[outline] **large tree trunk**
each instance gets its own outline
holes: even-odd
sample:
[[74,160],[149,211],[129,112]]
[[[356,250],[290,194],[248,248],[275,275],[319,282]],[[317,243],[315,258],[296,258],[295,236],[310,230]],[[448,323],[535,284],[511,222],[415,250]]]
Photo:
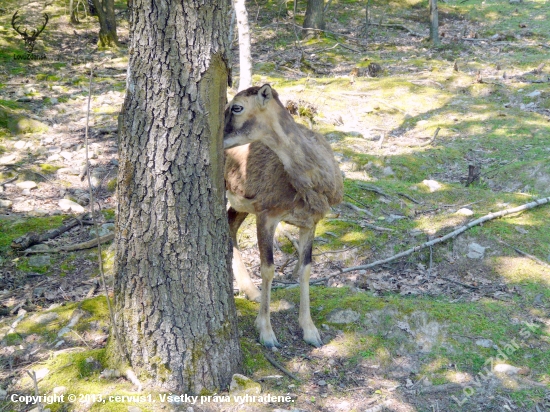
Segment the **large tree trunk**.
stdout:
[[153,384],[178,393],[198,394],[202,389],[215,390],[227,387],[234,372],[240,370],[241,360],[232,283],[230,242],[225,205],[223,170],[223,116],[228,78],[226,62],[227,51],[229,1],[200,1],[165,0],[161,2],[136,2],[134,8],[127,89],[120,126],[120,158],[115,269],[115,297],[116,327],[125,356],[138,376],[148,376]]
[[307,3],[305,18],[303,26],[306,29],[313,29],[324,30],[325,26],[324,17],[324,0],[308,0]]
[[248,18],[248,14],[246,9],[244,0],[234,0],[234,6],[236,14],[239,42],[239,64],[240,68],[239,73],[239,85],[238,90],[240,91],[248,88],[252,86],[252,66],[251,47],[250,32]]
[[116,18],[114,8],[114,0],[92,0],[100,23],[99,40],[99,47],[106,48],[115,47],[119,45],[116,26]]

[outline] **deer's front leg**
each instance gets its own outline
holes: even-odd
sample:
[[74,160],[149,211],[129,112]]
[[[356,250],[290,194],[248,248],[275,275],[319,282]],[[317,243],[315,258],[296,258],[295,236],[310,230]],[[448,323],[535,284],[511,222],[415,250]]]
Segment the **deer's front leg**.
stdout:
[[237,237],[237,233],[239,228],[249,213],[243,212],[239,212],[232,207],[228,208],[228,219],[233,249],[233,254],[232,267],[236,282],[241,292],[245,293],[248,299],[253,301],[260,302],[260,292],[251,280],[248,272],[242,260],[241,253],[238,246]]
[[257,230],[258,244],[260,253],[262,285],[261,296],[260,310],[255,322],[255,325],[260,335],[260,342],[265,346],[269,348],[274,346],[278,347],[280,346],[273,331],[270,320],[270,298],[271,286],[275,270],[273,256],[273,242],[275,229],[280,220],[275,218],[266,216],[264,213],[257,216]]
[[300,285],[300,296],[299,319],[299,323],[303,331],[303,337],[304,341],[314,346],[319,347],[323,345],[320,335],[311,317],[310,310],[309,280],[310,278],[312,258],[312,249],[315,230],[315,226],[312,228],[300,228],[299,249],[299,260],[296,267],[296,271],[299,277]]

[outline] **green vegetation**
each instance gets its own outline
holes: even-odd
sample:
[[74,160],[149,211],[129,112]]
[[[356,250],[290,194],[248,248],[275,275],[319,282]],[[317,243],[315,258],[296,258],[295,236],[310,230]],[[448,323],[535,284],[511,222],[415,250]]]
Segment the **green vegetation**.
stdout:
[[[302,24],[307,1],[299,0],[295,17],[292,2],[262,1],[248,3],[255,51],[253,84],[271,83],[284,101],[291,100],[299,107],[296,120],[324,134],[331,143],[345,176],[345,201],[353,206],[337,206],[316,228],[313,276],[324,277],[342,268],[376,261],[444,235],[460,226],[489,213],[521,205],[550,194],[549,124],[548,53],[550,11],[545,0],[533,0],[516,4],[498,0],[439,1],[443,45],[436,47],[408,31],[427,35],[428,0],[370,0],[369,7],[370,28],[364,40],[365,1],[332,0],[326,15],[328,32],[302,38],[294,24]],[[544,206],[475,227],[453,240],[369,271],[331,278],[337,287],[311,287],[311,312],[326,344],[318,350],[302,344],[298,321],[299,289],[275,282],[272,304],[274,330],[284,348],[269,354],[300,379],[268,378],[282,373],[267,360],[254,326],[259,304],[236,298],[244,374],[262,382],[263,392],[278,395],[292,393],[296,401],[281,409],[332,410],[337,407],[357,411],[368,407],[353,405],[354,390],[377,405],[411,382],[419,389],[426,381],[432,386],[473,383],[484,372],[488,361],[506,352],[506,364],[528,370],[528,375],[497,376],[486,392],[477,392],[462,409],[448,399],[463,396],[461,389],[399,398],[404,409],[431,411],[437,398],[441,410],[497,409],[497,399],[511,399],[519,410],[533,410],[544,403],[550,380],[550,329],[539,320],[548,318],[550,283],[545,267],[514,250],[524,251],[546,263],[550,262],[550,207]],[[39,384],[40,394],[51,394],[54,388],[65,387],[67,393],[88,394],[86,410],[127,411],[130,405],[155,412],[160,404],[123,402],[93,403],[90,394],[132,394],[134,389],[126,379],[100,379],[101,371],[114,367],[102,342],[110,326],[105,296],[88,299],[40,295],[49,284],[60,280],[75,287],[98,276],[97,254],[92,250],[52,255],[49,265],[36,266],[10,248],[12,240],[29,232],[43,233],[62,224],[64,216],[30,217],[27,211],[39,208],[29,203],[24,209],[0,209],[0,291],[7,290],[1,310],[18,309],[0,320],[1,347],[9,354],[0,364],[7,370],[22,359],[34,370],[49,370]],[[51,21],[36,45],[52,59],[45,62],[14,60],[13,55],[22,53],[23,41],[10,26],[10,13],[0,13],[0,58],[4,79],[0,85],[0,158],[12,153],[16,144],[32,142],[35,147],[20,149],[21,157],[0,167],[0,182],[17,177],[13,183],[37,179],[37,172],[54,181],[42,201],[72,186],[56,177],[61,166],[39,142],[51,134],[62,148],[67,142],[58,124],[78,134],[89,80],[86,62],[108,58],[108,64],[95,74],[91,114],[93,127],[115,126],[121,95],[125,90],[124,65],[128,63],[127,50],[92,52],[89,34],[97,30],[97,20],[81,16],[81,25],[68,26],[66,5],[56,0],[46,8]],[[296,255],[292,242],[280,233],[278,240],[282,253],[276,257],[277,280],[287,282]],[[244,223],[238,239],[243,252],[256,247],[255,219],[251,216]],[[34,393],[34,386],[26,374],[11,371],[9,392]],[[357,312],[358,321],[342,325],[330,320],[339,309]],[[79,310],[83,316],[58,349],[59,332]],[[114,265],[114,250],[106,246],[101,257],[110,283]],[[484,260],[474,260],[466,257],[471,241],[487,247]],[[35,200],[7,185],[0,194],[0,199]],[[481,176],[469,186],[465,185],[470,165],[480,166]],[[116,172],[103,182],[103,190],[116,193]],[[78,52],[68,52],[56,42],[69,36]],[[376,78],[365,74],[370,63],[378,63],[382,70]],[[75,410],[71,404],[48,405],[52,412]],[[25,358],[34,346],[47,348],[36,357]],[[101,211],[105,220],[115,220],[115,208]],[[435,191],[424,183],[434,179],[441,186]],[[126,10],[126,1],[116,0],[116,10]],[[21,308],[28,312],[11,328]],[[462,207],[472,210],[470,217],[456,212]],[[0,400],[0,410],[17,410]],[[446,283],[436,294],[428,286]],[[125,37],[128,32],[126,20],[120,19]],[[285,225],[285,230],[295,237],[298,231]],[[7,10],[17,6],[14,0],[7,0]],[[258,273],[255,260],[250,271]]]
[[0,219],[0,252],[5,253],[13,240],[29,232],[41,232],[60,226],[65,217],[62,216],[54,216],[50,217],[41,217],[11,220]]

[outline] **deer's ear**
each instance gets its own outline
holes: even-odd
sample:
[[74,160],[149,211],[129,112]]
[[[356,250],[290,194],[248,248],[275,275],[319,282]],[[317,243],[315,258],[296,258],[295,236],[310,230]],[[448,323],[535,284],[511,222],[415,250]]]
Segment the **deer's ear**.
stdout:
[[264,84],[259,90],[257,94],[256,99],[258,103],[261,107],[265,107],[268,102],[273,98],[272,89],[270,85],[268,84]]

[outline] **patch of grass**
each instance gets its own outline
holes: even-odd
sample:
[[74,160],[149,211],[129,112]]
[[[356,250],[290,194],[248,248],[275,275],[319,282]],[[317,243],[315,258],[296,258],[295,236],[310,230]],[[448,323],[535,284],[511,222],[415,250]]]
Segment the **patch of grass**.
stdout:
[[74,254],[70,254],[70,255],[63,258],[63,262],[59,265],[59,269],[65,274],[69,273],[75,270],[77,268],[74,264],[75,256]]
[[11,100],[4,100],[0,99],[0,106],[3,106],[12,109],[21,109],[22,107],[23,106],[19,103],[15,101]]
[[114,220],[115,218],[115,210],[113,209],[102,209],[102,213],[105,219],[108,220]]
[[46,274],[50,271],[51,265],[38,266],[32,265],[29,264],[29,258],[24,257],[20,258],[19,258],[16,264],[17,269],[22,271],[25,272],[34,272],[42,274]]
[[38,217],[25,219],[9,220],[0,219],[0,252],[3,253],[6,251],[13,240],[29,232],[34,232],[41,233],[61,225],[64,218],[63,216],[50,216],[48,217]]
[[43,73],[41,73],[36,75],[36,79],[40,81],[47,80],[45,81],[52,82],[57,82],[61,80],[60,76]]
[[2,341],[4,345],[8,346],[12,346],[20,344],[23,342],[23,338],[17,333],[8,333],[4,338]]

